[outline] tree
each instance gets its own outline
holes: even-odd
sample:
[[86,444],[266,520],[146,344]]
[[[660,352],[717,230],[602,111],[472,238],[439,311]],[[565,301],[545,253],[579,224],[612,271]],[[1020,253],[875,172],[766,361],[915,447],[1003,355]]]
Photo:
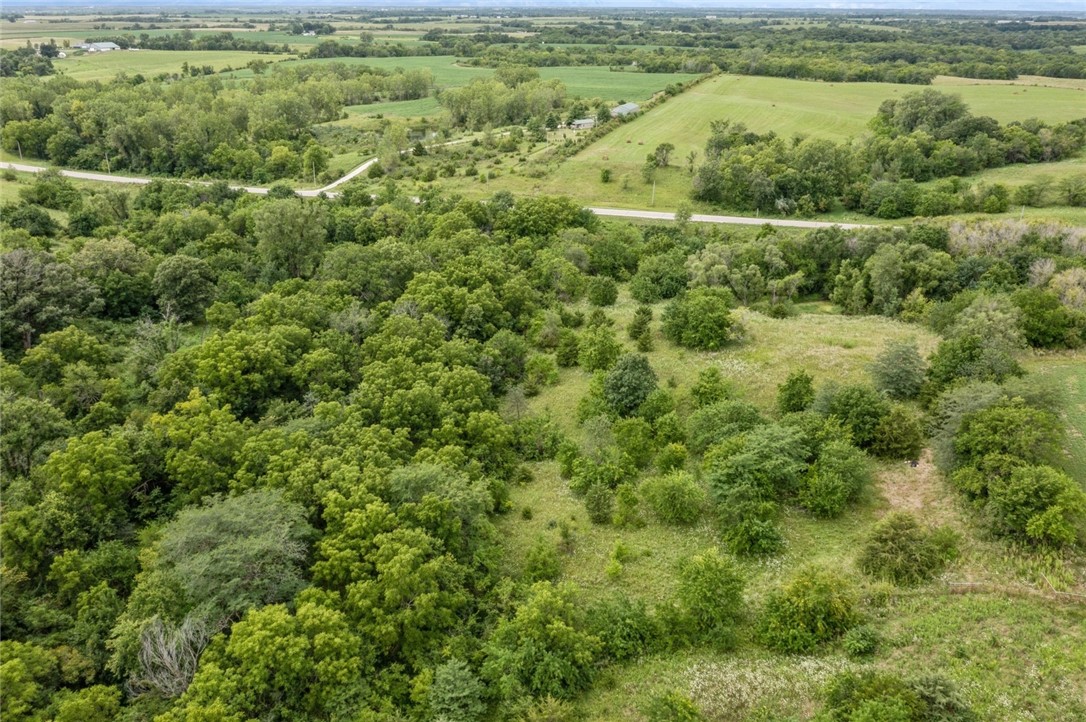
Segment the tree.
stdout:
[[674,152],[675,148],[674,144],[667,142],[658,145],[654,150],[653,155],[656,165],[661,168],[667,168],[669,164],[671,153]]
[[365,677],[373,667],[372,651],[366,648],[344,615],[321,605],[302,603],[294,614],[278,604],[251,610],[233,626],[228,639],[220,639],[205,652],[190,686],[175,706],[159,719],[163,722],[179,722],[196,719],[253,719],[273,715],[285,720],[326,719],[356,711],[362,702]]
[[486,658],[483,667],[483,676],[507,699],[516,698],[522,691],[538,698],[549,696],[559,699],[571,698],[588,687],[594,677],[596,660],[602,650],[601,640],[588,630],[585,616],[575,597],[576,589],[569,585],[555,585],[548,582],[538,582],[529,589],[527,598],[518,605],[513,616],[500,621],[484,647]]
[[905,406],[895,404],[891,406],[889,412],[881,418],[874,432],[874,439],[870,446],[871,453],[878,457],[890,459],[918,459],[923,448],[925,436],[921,422],[915,413]]
[[680,293],[687,286],[687,274],[685,266],[685,255],[680,251],[673,251],[668,253],[646,256],[640,260],[637,270],[630,283],[630,293],[633,298],[642,303],[654,303],[662,299],[669,299]]
[[890,342],[871,365],[870,370],[876,388],[891,398],[899,400],[915,398],[920,392],[927,371],[915,340]]
[[713,549],[683,560],[679,565],[678,582],[676,593],[683,611],[689,618],[698,637],[721,647],[731,647],[734,643],[735,627],[744,614],[743,592],[745,581],[736,562]]
[[720,288],[696,288],[684,294],[670,303],[664,313],[663,330],[668,339],[681,346],[698,350],[718,350],[739,338],[742,332],[731,314],[731,294]]
[[700,372],[697,381],[691,389],[691,397],[698,408],[702,408],[726,400],[729,395],[729,388],[719,367],[715,366],[710,366]]
[[807,453],[803,435],[799,430],[775,424],[765,424],[753,428],[744,434],[725,441],[705,455],[704,472],[707,483],[719,502],[723,502],[732,488],[747,487],[761,500],[772,500],[796,491],[807,466],[805,461]]
[[283,199],[263,203],[253,214],[254,232],[257,242],[257,251],[273,275],[290,278],[307,277],[313,274],[320,259],[327,234],[327,215],[320,204],[299,199]]
[[470,666],[460,659],[454,658],[436,668],[428,692],[429,707],[434,718],[451,722],[477,722],[482,719],[486,711],[485,697],[486,689]]
[[956,554],[956,536],[950,530],[923,528],[912,515],[902,512],[891,512],[874,525],[861,550],[858,563],[861,570],[874,577],[887,579],[899,585],[914,585],[929,580],[942,571],[946,565]]
[[15,476],[27,476],[35,466],[39,464],[59,441],[67,437],[71,431],[71,427],[63,414],[47,402],[24,396],[3,399],[4,420],[0,433],[0,447],[2,451],[3,473],[9,479]]
[[1021,398],[1003,402],[975,412],[964,417],[954,439],[954,449],[962,463],[974,465],[990,455],[1004,455],[1017,458],[1029,464],[1041,463],[1054,458],[1057,452],[1062,428],[1053,413],[1028,406]]
[[653,477],[643,482],[641,488],[643,497],[657,518],[666,524],[679,525],[691,525],[698,521],[702,515],[706,494],[689,473],[681,471],[674,471],[669,474]]
[[858,622],[856,594],[852,583],[836,572],[823,567],[809,566],[798,571],[785,583],[770,593],[758,626],[759,637],[766,646],[779,652],[805,654],[814,651],[819,645],[837,638]]
[[616,283],[614,279],[608,276],[594,277],[589,281],[587,295],[589,302],[594,305],[603,307],[613,305],[617,299],[618,295],[618,291]]
[[63,327],[78,316],[96,311],[100,303],[96,289],[85,280],[76,276],[70,266],[55,261],[52,256],[23,249],[17,249],[0,256],[0,305],[4,310],[0,322],[0,338],[5,348],[30,348],[39,334]]
[[211,268],[204,260],[185,255],[174,255],[161,262],[155,272],[152,286],[159,308],[176,315],[181,320],[201,319],[204,310],[213,298],[215,275]]
[[261,490],[226,498],[211,497],[203,505],[184,508],[162,530],[115,631],[113,668],[131,673],[136,680],[150,678],[155,670],[143,668],[138,659],[140,647],[149,643],[148,635],[156,618],[178,626],[187,618],[205,624],[210,630],[218,629],[250,608],[287,601],[304,586],[302,572],[312,531],[300,506],[284,500],[281,492]]
[[622,417],[634,414],[648,397],[657,387],[657,377],[645,355],[629,353],[619,357],[605,378],[603,389],[605,399],[611,408]]

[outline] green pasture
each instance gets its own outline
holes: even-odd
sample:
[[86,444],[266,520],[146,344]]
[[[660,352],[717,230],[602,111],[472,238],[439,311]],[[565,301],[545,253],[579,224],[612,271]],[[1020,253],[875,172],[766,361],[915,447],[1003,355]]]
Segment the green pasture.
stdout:
[[1039,355],[1025,364],[1030,372],[1049,380],[1061,391],[1063,404],[1062,419],[1068,431],[1066,442],[1066,454],[1063,461],[1064,471],[1086,485],[1086,353],[1080,352]]

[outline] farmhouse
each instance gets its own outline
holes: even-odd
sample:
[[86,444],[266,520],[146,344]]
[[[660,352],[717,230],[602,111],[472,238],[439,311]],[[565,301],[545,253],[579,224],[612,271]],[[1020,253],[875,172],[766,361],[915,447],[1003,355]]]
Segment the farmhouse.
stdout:
[[121,50],[120,46],[112,42],[97,42],[95,43],[88,43],[76,44],[73,48],[82,49],[91,52],[106,52],[116,50]]
[[638,104],[630,102],[622,104],[611,110],[611,115],[613,118],[624,117],[639,111],[640,107]]
[[570,123],[570,128],[574,130],[585,130],[593,128],[597,121],[593,118],[583,118],[575,120]]

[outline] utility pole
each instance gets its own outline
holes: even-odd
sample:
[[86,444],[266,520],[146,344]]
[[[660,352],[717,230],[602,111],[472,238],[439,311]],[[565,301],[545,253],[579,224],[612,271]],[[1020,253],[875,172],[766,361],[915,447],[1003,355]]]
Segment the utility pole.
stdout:
[[656,182],[654,178],[653,184],[652,195],[650,204],[650,208],[655,206],[655,200]]

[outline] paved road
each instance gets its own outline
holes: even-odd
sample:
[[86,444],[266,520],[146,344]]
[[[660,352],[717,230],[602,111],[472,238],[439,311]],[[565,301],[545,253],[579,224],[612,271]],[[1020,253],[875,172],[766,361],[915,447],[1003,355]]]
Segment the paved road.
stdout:
[[[746,225],[762,225],[767,223],[773,226],[811,229],[838,226],[845,229],[857,229],[873,227],[867,224],[835,223],[830,222],[763,218],[736,216],[693,214],[690,219],[695,222]],[[590,211],[599,216],[654,220],[674,220],[675,214],[671,212],[593,207],[589,207]],[[153,179],[71,170],[60,170],[61,175],[75,179],[143,185],[150,183]],[[295,191],[299,196],[314,197],[323,193],[330,197],[337,196],[333,189],[367,171],[378,159],[372,158],[361,164],[336,181],[319,189],[308,189]],[[6,162],[0,162],[0,168],[24,172],[37,173],[48,169],[40,166]],[[231,185],[231,188],[255,194],[267,195],[269,188]],[[207,185],[207,181],[193,181],[198,184]]]

